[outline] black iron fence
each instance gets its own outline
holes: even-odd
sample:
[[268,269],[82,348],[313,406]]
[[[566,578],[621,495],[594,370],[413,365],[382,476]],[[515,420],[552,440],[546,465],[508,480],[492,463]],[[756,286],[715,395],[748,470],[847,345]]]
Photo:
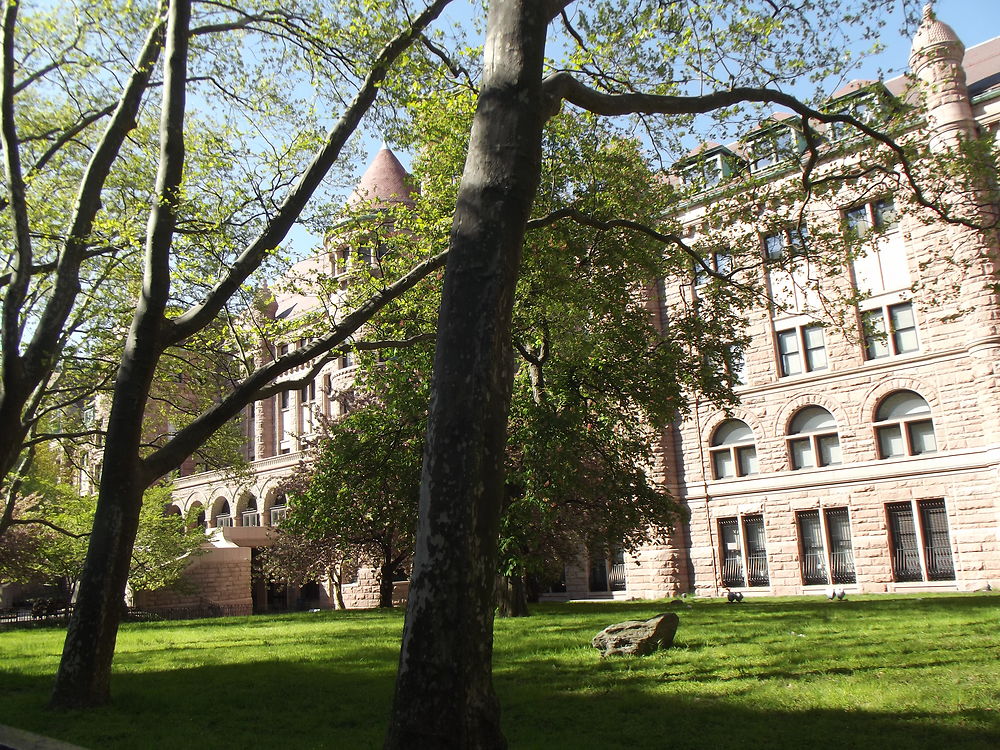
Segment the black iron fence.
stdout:
[[[252,614],[252,605],[226,605],[204,604],[190,607],[145,609],[128,608],[123,618],[125,622],[149,622],[154,621],[200,619],[220,617],[246,616]],[[8,629],[38,627],[66,627],[73,610],[72,606],[36,602],[30,607],[20,607],[0,610],[0,630]]]

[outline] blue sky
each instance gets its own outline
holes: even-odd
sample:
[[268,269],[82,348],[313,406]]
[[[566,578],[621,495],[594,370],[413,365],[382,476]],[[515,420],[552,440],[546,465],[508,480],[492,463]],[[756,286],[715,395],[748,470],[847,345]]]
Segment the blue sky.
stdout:
[[[952,26],[962,41],[969,47],[1000,35],[1000,0],[937,0],[935,7],[938,18]],[[882,42],[886,46],[882,53],[865,61],[851,78],[890,78],[906,72],[912,35],[901,32],[902,16],[898,14],[888,20]],[[318,243],[318,239],[304,232],[293,230],[293,243],[299,253],[308,252]],[[470,22],[470,8],[464,3],[459,3],[445,15],[464,24]],[[368,159],[372,158],[379,146],[380,138],[372,135],[367,141]],[[408,154],[396,153],[404,165],[409,166],[410,158]],[[365,165],[358,165],[358,175],[362,171]]]
[[[936,0],[935,9],[937,17],[952,27],[967,48],[1000,35],[1000,0]],[[888,24],[882,41],[886,48],[883,53],[863,66],[860,77],[875,78],[881,67],[887,78],[906,72],[911,39],[899,34],[900,20],[896,18]]]

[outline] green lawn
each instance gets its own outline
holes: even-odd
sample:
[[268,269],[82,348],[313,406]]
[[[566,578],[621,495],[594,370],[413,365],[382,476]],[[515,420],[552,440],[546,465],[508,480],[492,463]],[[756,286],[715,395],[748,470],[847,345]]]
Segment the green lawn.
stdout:
[[[538,606],[530,618],[497,622],[495,680],[504,710],[503,725],[512,748],[906,748],[1000,748],[1000,595],[868,596],[835,603],[817,598],[754,599],[735,606],[716,600],[693,600],[678,607],[667,602],[599,603]],[[61,647],[61,632],[50,630],[0,632],[0,723],[44,733],[97,750],[120,748],[379,748],[390,699],[402,620],[401,613],[364,611],[126,625],[120,634],[113,682],[114,706],[89,713],[52,713],[42,710]],[[682,618],[675,647],[648,657],[601,660],[588,641],[603,626],[619,620],[648,617],[670,608]]]

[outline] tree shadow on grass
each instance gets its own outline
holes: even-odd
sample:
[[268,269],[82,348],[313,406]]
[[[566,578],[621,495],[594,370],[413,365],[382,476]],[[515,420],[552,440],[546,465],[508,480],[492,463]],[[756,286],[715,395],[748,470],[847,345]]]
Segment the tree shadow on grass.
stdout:
[[[512,749],[571,748],[575,750],[603,750],[607,748],[718,750],[733,748],[781,748],[814,750],[875,747],[887,749],[902,748],[909,750],[996,750],[1000,736],[996,731],[980,727],[996,722],[996,716],[985,710],[963,710],[947,716],[948,726],[940,724],[941,716],[902,712],[890,715],[859,710],[820,710],[795,711],[751,708],[725,700],[671,695],[656,696],[626,689],[627,695],[610,700],[608,695],[557,694],[519,690],[516,699],[504,701],[503,725]],[[543,710],[548,721],[541,723],[536,718]]]
[[373,748],[381,746],[393,687],[395,662],[378,653],[369,661],[361,657],[349,666],[321,662],[258,661],[251,664],[202,666],[155,672],[120,672],[113,675],[113,704],[90,711],[52,712],[41,710],[51,688],[51,678],[4,673],[0,693],[0,722],[65,740],[95,750],[196,750],[203,748],[222,750],[261,747],[302,748]]
[[[346,661],[265,661],[236,665],[218,665],[150,672],[118,672],[114,679],[115,701],[111,706],[88,712],[49,713],[38,710],[51,686],[51,678],[5,673],[0,691],[0,722],[64,739],[95,750],[180,748],[190,750],[260,747],[305,748],[380,748],[393,688],[395,661],[386,653],[360,654]],[[659,691],[624,679],[598,683],[586,690],[584,680],[548,672],[554,679],[545,679],[539,668],[520,665],[498,674],[497,685],[504,708],[503,724],[512,748],[571,748],[575,750],[615,748],[831,748],[860,747],[995,750],[1000,739],[997,716],[985,710],[958,710],[952,713],[881,713],[859,710],[789,710],[750,705],[754,696],[741,690],[725,698],[672,693],[668,683]]]

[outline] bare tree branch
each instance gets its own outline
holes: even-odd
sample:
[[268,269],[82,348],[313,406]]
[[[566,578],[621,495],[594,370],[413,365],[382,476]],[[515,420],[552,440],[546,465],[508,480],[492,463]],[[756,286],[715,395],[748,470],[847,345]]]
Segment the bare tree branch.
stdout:
[[178,432],[165,445],[142,461],[143,470],[151,481],[165,474],[183,461],[186,456],[198,448],[219,428],[238,414],[245,405],[255,400],[274,379],[298,366],[306,364],[346,341],[388,303],[399,297],[432,272],[444,265],[448,250],[419,263],[404,276],[378,292],[334,324],[329,333],[306,346],[259,367],[218,402]]
[[235,260],[229,272],[211,291],[202,303],[191,308],[169,323],[169,329],[164,336],[164,347],[181,341],[207,325],[259,265],[263,258],[283,240],[306,204],[338,157],[342,149],[374,102],[381,84],[397,59],[452,0],[436,0],[413,21],[410,26],[395,37],[381,50],[358,93],[329,133],[324,146],[320,149],[260,235]]
[[41,525],[47,527],[71,538],[77,539],[90,536],[90,532],[74,533],[48,520],[40,518],[26,518],[22,519],[14,519],[11,524],[12,526],[21,525]]
[[111,120],[96,148],[81,181],[66,240],[57,265],[55,286],[40,320],[28,351],[26,367],[36,377],[56,359],[56,343],[73,306],[80,287],[79,270],[82,254],[86,249],[95,217],[100,208],[103,187],[128,133],[135,127],[137,114],[154,67],[163,45],[163,38],[165,1],[161,0],[158,14],[147,35],[134,69],[123,90]]
[[[643,113],[676,115],[685,114],[703,114],[722,108],[747,103],[779,104],[798,114],[805,122],[842,123],[850,125],[874,141],[889,148],[897,158],[914,200],[946,221],[976,229],[986,228],[980,223],[949,214],[946,209],[927,197],[914,175],[909,159],[903,148],[893,138],[850,115],[839,113],[824,113],[810,107],[789,94],[771,89],[752,87],[737,87],[700,96],[678,96],[635,93],[607,94],[588,87],[568,73],[560,72],[547,77],[543,83],[550,102],[549,116],[555,115],[564,100],[593,113],[608,116]],[[804,178],[807,182],[817,159],[812,156],[807,163]]]

